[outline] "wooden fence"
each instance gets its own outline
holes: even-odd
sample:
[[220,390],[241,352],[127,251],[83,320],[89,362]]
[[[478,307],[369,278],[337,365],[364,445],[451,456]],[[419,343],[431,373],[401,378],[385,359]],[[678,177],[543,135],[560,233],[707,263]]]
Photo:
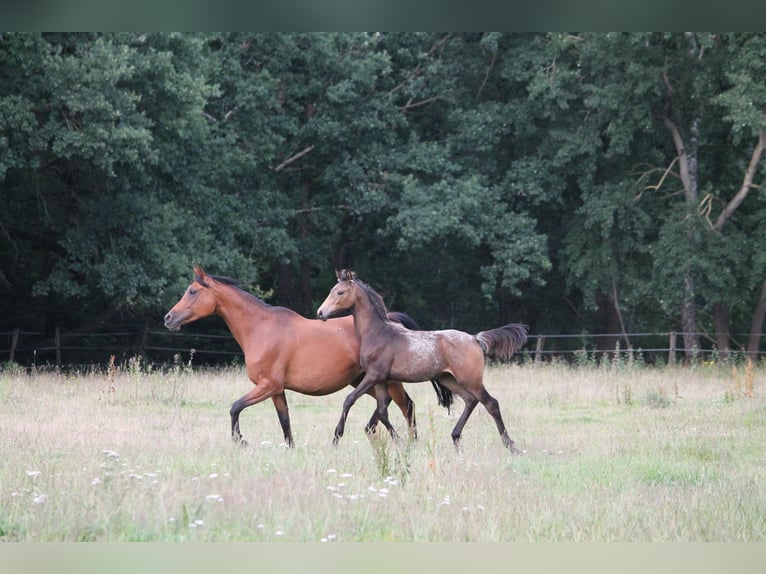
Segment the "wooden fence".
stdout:
[[[0,332],[0,363],[9,362],[28,367],[49,365],[58,368],[67,368],[108,364],[113,355],[118,364],[138,355],[158,364],[178,362],[201,364],[217,364],[241,361],[244,356],[229,332],[216,334],[145,329],[141,331],[126,331],[103,333],[62,332],[58,327],[52,335],[16,329],[9,332]],[[571,362],[594,361],[617,357],[641,360],[648,363],[674,365],[693,357],[700,360],[717,359],[725,355],[716,350],[711,342],[700,336],[709,346],[689,352],[678,343],[683,341],[683,332],[660,332],[655,333],[603,334],[530,334],[527,344],[519,356],[525,361],[543,362],[553,360],[563,360]],[[726,352],[734,358],[746,356],[744,349],[733,348]],[[631,346],[625,345],[626,337]]]

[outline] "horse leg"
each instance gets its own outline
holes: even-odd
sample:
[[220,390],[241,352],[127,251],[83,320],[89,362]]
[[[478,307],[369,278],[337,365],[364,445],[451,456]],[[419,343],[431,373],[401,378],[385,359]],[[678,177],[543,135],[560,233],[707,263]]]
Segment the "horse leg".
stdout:
[[[366,434],[370,435],[376,432],[377,425],[380,420],[376,402],[376,406],[370,419],[366,425],[364,429]],[[377,402],[377,396],[372,388],[367,394],[371,395]],[[385,398],[386,402],[386,410],[391,401],[390,395]]]
[[399,407],[408,423],[410,437],[417,440],[417,432],[414,408],[414,403],[405,390],[403,384],[396,382],[389,382],[388,387],[388,393],[390,397]]
[[[337,445],[339,439],[343,436],[346,420],[350,409],[361,395],[368,392],[375,384],[378,377],[372,376],[368,372],[356,388],[344,400],[342,412],[341,416],[334,433],[333,444]],[[379,411],[375,414],[379,417]]]
[[[377,425],[379,419],[376,407],[373,411],[372,415],[368,422],[364,428],[365,433],[369,435],[375,433]],[[351,387],[357,388],[364,376],[363,372],[355,381],[351,383]],[[373,398],[377,400],[373,389],[369,389],[366,394],[368,394]],[[390,397],[388,398],[387,405],[390,403]]]
[[498,401],[493,397],[489,393],[483,386],[479,395],[479,399],[485,408],[495,421],[500,436],[505,447],[515,454],[521,454],[521,452],[514,444],[514,443],[508,434],[501,415]]
[[285,441],[288,447],[291,448],[295,447],[291,431],[289,412],[285,394],[281,393],[272,397],[272,400],[276,408],[280,424],[282,428]]
[[388,430],[394,440],[398,440],[397,434],[394,428],[391,424],[388,417],[388,411],[387,407],[391,400],[389,393],[387,389],[387,384],[384,382],[375,384],[375,393],[377,400],[377,416],[380,421]]
[[238,400],[234,402],[230,410],[232,433],[232,438],[234,442],[242,446],[247,446],[247,442],[242,437],[240,431],[239,418],[240,414],[245,408],[258,403],[275,394],[273,386],[268,379],[260,379],[252,389]]
[[464,409],[455,426],[451,434],[455,448],[459,453],[461,449],[460,445],[462,430],[471,414],[479,402],[473,395],[467,395],[463,397],[464,403]]
[[455,449],[460,452],[460,444],[462,431],[468,419],[479,402],[478,398],[467,388],[456,380],[452,375],[444,375],[438,378],[438,382],[460,397],[464,403],[464,408],[451,434]]

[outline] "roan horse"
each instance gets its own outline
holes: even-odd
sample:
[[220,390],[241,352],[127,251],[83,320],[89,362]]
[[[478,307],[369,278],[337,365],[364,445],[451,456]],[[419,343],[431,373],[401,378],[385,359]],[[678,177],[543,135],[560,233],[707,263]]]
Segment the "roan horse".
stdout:
[[[285,391],[289,390],[308,395],[321,396],[335,392],[348,385],[356,386],[364,376],[358,362],[359,350],[350,315],[328,323],[307,319],[287,308],[271,306],[243,290],[231,279],[207,274],[200,266],[194,266],[194,279],[182,297],[164,317],[164,325],[171,330],[179,330],[181,326],[213,314],[221,316],[244,353],[247,374],[255,387],[233,404],[230,411],[233,441],[246,445],[240,432],[239,417],[242,410],[271,397],[275,405],[286,443],[290,447],[294,446]],[[386,415],[383,421],[391,433],[396,434],[387,419],[387,406],[393,398],[407,420],[413,437],[416,431],[414,404],[400,382],[388,384],[388,394],[378,398],[378,407],[364,430],[373,433],[378,422],[381,399]],[[433,382],[440,404],[449,408],[452,393]],[[403,313],[391,313],[392,318],[417,329],[413,320]]]
[[[354,327],[360,347],[360,363],[366,372],[364,378],[345,400],[341,417],[335,431],[334,443],[342,436],[349,410],[360,396],[374,387],[384,387],[389,379],[406,382],[417,382],[434,379],[462,398],[466,405],[452,432],[453,443],[459,451],[462,428],[480,401],[494,419],[504,445],[513,452],[518,452],[504,425],[497,400],[489,394],[483,384],[485,356],[506,360],[525,344],[527,337],[526,325],[512,324],[472,335],[456,330],[424,331],[410,331],[388,320],[382,297],[348,270],[336,272],[338,280],[317,312],[318,318],[325,320],[343,311],[350,311],[354,319]],[[379,416],[385,416],[382,391],[377,391]]]

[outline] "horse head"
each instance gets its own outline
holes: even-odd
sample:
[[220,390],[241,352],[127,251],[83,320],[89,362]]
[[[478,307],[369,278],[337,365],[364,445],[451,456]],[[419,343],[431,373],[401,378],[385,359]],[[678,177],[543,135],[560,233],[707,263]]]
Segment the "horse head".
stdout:
[[216,308],[216,298],[211,286],[214,281],[200,266],[194,265],[194,279],[187,289],[182,297],[164,317],[164,324],[169,330],[176,331],[180,330],[181,326],[213,314]]
[[356,303],[357,290],[356,279],[356,274],[352,271],[348,269],[336,271],[336,276],[338,281],[317,311],[317,317],[321,320],[326,320],[343,312],[352,309]]

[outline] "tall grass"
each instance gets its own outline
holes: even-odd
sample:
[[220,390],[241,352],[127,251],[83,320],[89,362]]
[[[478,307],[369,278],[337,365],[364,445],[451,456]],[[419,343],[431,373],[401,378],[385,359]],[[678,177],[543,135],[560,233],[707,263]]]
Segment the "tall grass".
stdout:
[[[243,370],[195,371],[178,367],[162,374],[137,363],[101,374],[31,376],[5,369],[0,376],[0,540],[23,541],[641,541],[764,541],[766,537],[766,393],[763,370],[709,366],[675,370],[613,365],[572,368],[557,365],[489,367],[484,381],[498,399],[510,434],[525,454],[513,457],[503,447],[490,416],[479,406],[464,429],[462,454],[455,453],[449,434],[463,406],[458,399],[451,415],[437,405],[429,384],[407,385],[417,405],[419,440],[394,442],[381,430],[369,439],[362,430],[375,405],[364,398],[351,411],[345,436],[334,449],[331,439],[345,393],[319,398],[288,394],[296,449],[287,449],[271,402],[248,408],[241,417],[242,431],[250,446],[241,449],[230,442],[228,409],[232,401],[250,389]],[[391,419],[405,437],[404,420],[394,407]]]

